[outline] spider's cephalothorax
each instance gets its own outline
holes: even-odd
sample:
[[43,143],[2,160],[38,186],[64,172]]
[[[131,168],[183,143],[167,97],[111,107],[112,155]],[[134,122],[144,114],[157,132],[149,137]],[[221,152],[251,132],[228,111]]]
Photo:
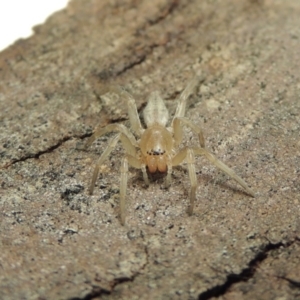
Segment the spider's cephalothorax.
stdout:
[[[166,173],[165,187],[169,187],[171,180],[172,167],[180,164],[185,160],[187,164],[191,183],[190,196],[190,204],[187,212],[191,215],[193,212],[197,184],[195,166],[195,155],[200,155],[204,156],[213,164],[238,182],[250,195],[254,197],[254,193],[247,185],[244,180],[234,173],[234,171],[221,162],[206,149],[202,130],[185,117],[186,101],[200,80],[196,77],[187,86],[180,96],[178,105],[175,114],[169,127],[166,127],[168,120],[168,111],[163,101],[158,92],[151,93],[147,105],[144,110],[144,119],[147,129],[142,127],[138,114],[135,102],[131,95],[124,91],[121,91],[121,95],[126,97],[128,105],[128,112],[132,133],[128,128],[121,124],[110,124],[103,128],[99,127],[86,143],[88,147],[99,137],[109,132],[115,131],[119,133],[112,138],[96,164],[90,188],[90,194],[93,193],[94,186],[99,173],[99,169],[101,165],[115,147],[118,141],[121,141],[126,153],[121,162],[120,211],[121,222],[123,226],[125,222],[125,202],[128,174],[128,164],[133,167],[141,169],[145,183],[149,186],[147,168],[149,173]],[[183,138],[182,129],[183,126],[187,126],[198,136],[200,147],[185,147],[178,151],[176,151]]]

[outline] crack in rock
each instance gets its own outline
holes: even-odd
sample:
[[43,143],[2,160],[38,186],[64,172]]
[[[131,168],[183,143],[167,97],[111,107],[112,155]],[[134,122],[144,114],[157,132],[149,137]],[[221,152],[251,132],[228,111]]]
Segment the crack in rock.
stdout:
[[35,159],[39,159],[40,156],[44,154],[50,153],[52,152],[61,146],[66,142],[74,138],[84,139],[85,138],[91,136],[91,133],[86,133],[80,136],[67,136],[59,140],[56,144],[49,147],[44,150],[38,151],[40,152],[30,154],[26,156],[22,157],[18,159],[15,159],[0,167],[0,169],[4,169],[9,167],[17,163],[26,161],[26,160],[34,158]]
[[300,289],[300,282],[295,280],[289,279],[291,278],[283,277],[277,277],[280,279],[287,281],[290,285],[292,287],[298,289]]
[[[144,244],[144,251],[146,256],[145,261],[145,263],[140,267],[139,271],[135,272],[132,276],[128,277],[123,277],[117,278],[112,281],[111,288],[110,290],[104,289],[98,286],[92,286],[92,291],[81,298],[79,297],[75,297],[68,299],[71,300],[91,300],[95,298],[99,297],[102,295],[111,295],[117,285],[128,282],[133,282],[136,278],[136,277],[140,275],[140,272],[144,270],[149,263],[149,255],[148,246]],[[143,233],[141,233],[141,238],[145,241]]]
[[174,0],[167,4],[169,4],[163,11],[162,9],[162,13],[160,15],[159,14],[155,20],[150,20],[149,23],[151,25],[155,25],[162,21],[168,16],[173,13],[173,12],[177,6],[178,6],[179,2],[178,0]]
[[202,293],[198,296],[198,300],[207,300],[215,297],[219,297],[223,295],[235,284],[241,282],[246,282],[254,276],[256,272],[257,267],[268,257],[268,253],[281,247],[285,247],[286,248],[292,245],[295,241],[294,239],[288,243],[284,244],[281,242],[275,244],[271,243],[267,244],[262,251],[258,252],[254,258],[248,263],[248,267],[244,268],[239,274],[229,274],[227,277],[225,282],[221,285],[217,285],[209,289]]
[[[124,61],[116,63],[112,63],[101,71],[94,74],[97,78],[103,81],[110,79],[111,77],[115,77],[119,76],[138,65],[144,62],[147,58],[147,56],[151,54],[156,47],[160,46],[160,43],[154,42],[147,45],[146,43],[144,48],[141,53],[137,53],[133,56],[131,55],[128,61]],[[179,1],[177,0],[173,0],[165,7],[159,15],[157,15],[155,19],[147,21],[144,26],[141,27],[136,30],[136,35],[139,36],[139,32],[144,31],[149,27],[155,26],[161,22],[165,19],[171,14],[172,14],[175,9],[178,5]],[[129,46],[127,50],[131,53],[137,51],[132,51],[131,46]]]
[[[130,277],[120,277],[113,280],[111,284],[111,290],[109,290],[102,288],[98,286],[92,286],[92,291],[87,294],[83,297],[74,297],[68,299],[70,300],[91,300],[98,297],[102,295],[110,295],[113,291],[116,286],[123,283],[129,282],[133,282],[137,275],[138,277],[139,273],[140,272],[137,272]],[[140,268],[143,269],[144,265]]]

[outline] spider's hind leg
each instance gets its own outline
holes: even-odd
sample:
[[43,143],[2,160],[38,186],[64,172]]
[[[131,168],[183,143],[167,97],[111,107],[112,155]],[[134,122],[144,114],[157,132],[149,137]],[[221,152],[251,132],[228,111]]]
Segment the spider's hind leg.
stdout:
[[191,215],[193,214],[194,204],[196,196],[197,180],[196,176],[195,163],[195,155],[193,149],[191,148],[186,147],[179,152],[173,157],[172,161],[172,165],[174,166],[178,165],[185,159],[186,159],[191,186],[189,195],[190,199],[190,203],[187,212],[190,216]]
[[175,144],[178,145],[182,142],[183,135],[182,130],[182,125],[188,126],[195,134],[197,134],[201,148],[205,148],[205,141],[202,129],[200,128],[187,118],[185,117],[176,117],[175,119],[174,117],[173,127]]
[[204,156],[214,165],[232,178],[240,184],[247,192],[247,193],[253,197],[255,197],[255,195],[254,191],[250,188],[248,186],[244,180],[240,177],[230,168],[222,162],[219,160],[212,154],[207,150],[202,148],[194,147],[196,148],[193,148],[195,154]]

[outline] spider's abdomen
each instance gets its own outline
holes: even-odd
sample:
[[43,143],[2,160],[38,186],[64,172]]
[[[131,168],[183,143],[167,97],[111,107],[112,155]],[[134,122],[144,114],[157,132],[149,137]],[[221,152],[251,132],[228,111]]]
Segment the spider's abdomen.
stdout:
[[144,158],[145,163],[147,166],[150,173],[154,173],[158,171],[161,172],[166,172],[167,168],[168,158],[171,153],[173,145],[173,139],[171,133],[164,127],[159,124],[154,124],[146,129],[143,134],[141,138],[140,145],[141,151]]

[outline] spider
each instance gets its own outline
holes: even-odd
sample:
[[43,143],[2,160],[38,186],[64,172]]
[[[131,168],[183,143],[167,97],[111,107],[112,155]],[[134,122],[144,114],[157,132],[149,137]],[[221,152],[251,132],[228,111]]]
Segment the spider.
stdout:
[[[89,192],[92,196],[97,177],[99,173],[99,169],[102,164],[116,146],[120,140],[126,152],[122,159],[120,170],[121,175],[120,182],[120,216],[121,224],[124,225],[126,216],[125,203],[128,175],[128,165],[141,170],[146,185],[149,185],[148,173],[163,173],[165,176],[165,188],[169,187],[171,183],[172,168],[180,164],[185,160],[187,164],[189,176],[191,184],[189,196],[190,203],[187,212],[191,216],[193,212],[197,183],[195,167],[195,156],[200,155],[204,156],[214,165],[235,180],[253,197],[255,197],[253,192],[242,178],[235,174],[235,172],[218,159],[205,148],[205,142],[202,130],[185,117],[184,118],[187,100],[199,82],[199,78],[195,77],[187,86],[180,95],[177,108],[169,127],[166,127],[168,120],[168,111],[163,100],[157,91],[151,93],[149,97],[148,102],[143,112],[144,121],[146,125],[146,129],[143,128],[140,121],[135,101],[131,95],[122,89],[120,92],[121,96],[125,97],[127,101],[129,118],[131,130],[121,124],[110,124],[105,127],[98,127],[87,142],[86,147],[89,147],[96,139],[105,134],[111,132],[118,132],[109,142],[107,147],[102,154],[97,162],[94,170]],[[200,147],[184,147],[183,149],[177,150],[183,138],[182,126],[187,126],[198,136]]]

